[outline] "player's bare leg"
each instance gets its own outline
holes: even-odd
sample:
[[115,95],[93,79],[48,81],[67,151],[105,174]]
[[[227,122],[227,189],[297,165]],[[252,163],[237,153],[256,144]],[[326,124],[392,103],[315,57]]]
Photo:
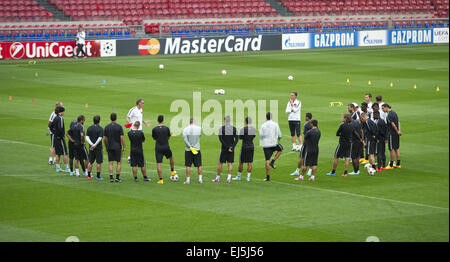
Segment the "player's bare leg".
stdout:
[[230,183],[231,182],[232,170],[232,163],[228,162],[227,165],[228,163],[228,170],[227,183]]
[[215,182],[219,182],[220,181],[220,177],[222,170],[223,165],[220,161],[218,164],[217,170],[217,174],[215,179],[211,181]]

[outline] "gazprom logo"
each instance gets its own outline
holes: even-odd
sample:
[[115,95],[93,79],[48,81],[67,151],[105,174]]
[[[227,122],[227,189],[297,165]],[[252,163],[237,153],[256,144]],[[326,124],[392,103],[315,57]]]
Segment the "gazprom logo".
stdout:
[[288,37],[284,42],[284,46],[290,48],[302,48],[306,46],[306,43],[304,42],[293,42],[291,41],[291,37]]
[[369,35],[367,33],[363,38],[363,43],[369,45],[379,45],[383,44],[383,39],[369,39]]

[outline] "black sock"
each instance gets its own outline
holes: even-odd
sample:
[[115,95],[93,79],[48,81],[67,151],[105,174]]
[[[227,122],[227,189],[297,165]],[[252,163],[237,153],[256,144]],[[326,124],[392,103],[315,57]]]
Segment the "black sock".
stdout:
[[272,165],[274,165],[275,160],[273,158],[270,163]]
[[97,178],[100,178],[100,172],[97,172]]
[[158,179],[163,180],[162,176],[161,178]]
[[91,177],[91,172],[88,172],[88,177]]
[[120,174],[116,174],[116,179],[119,179]]
[[144,176],[144,179],[147,179],[147,176]]
[[400,160],[397,160],[397,164],[395,165],[400,166]]
[[174,170],[174,168],[171,168],[172,173]]
[[359,165],[357,165],[354,171],[355,171],[356,174],[359,170]]
[[110,179],[113,179],[113,175],[110,175]]
[[334,169],[330,172],[333,174],[335,174],[335,169]]
[[393,167],[393,162],[395,161],[390,161],[389,164],[390,167]]
[[344,174],[347,174],[349,172],[346,170],[345,169]]
[[266,175],[266,180],[270,180],[270,175]]
[[375,169],[376,167],[375,163],[374,165],[373,163],[372,168]]

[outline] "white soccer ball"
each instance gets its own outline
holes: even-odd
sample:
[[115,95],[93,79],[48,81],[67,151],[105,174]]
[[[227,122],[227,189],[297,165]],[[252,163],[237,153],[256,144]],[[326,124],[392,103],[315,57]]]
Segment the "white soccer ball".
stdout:
[[226,75],[227,73],[227,71],[225,69],[221,71],[222,75]]
[[295,149],[296,152],[300,152],[302,148],[302,145],[296,145],[294,149]]
[[370,168],[368,172],[369,175],[371,176],[375,175],[376,171],[374,168]]
[[364,168],[368,173],[369,170],[372,166],[369,162],[368,164],[365,164]]
[[217,89],[215,89],[214,92],[215,95],[219,95],[219,90]]
[[225,94],[225,90],[224,89],[220,89],[220,94],[223,95]]
[[170,177],[170,179],[171,181],[176,182],[179,180],[179,176],[176,174]]
[[162,69],[160,70],[164,69],[164,65],[162,64],[160,64],[159,67],[159,69]]
[[294,79],[292,75],[289,75],[288,78],[288,80],[293,80]]

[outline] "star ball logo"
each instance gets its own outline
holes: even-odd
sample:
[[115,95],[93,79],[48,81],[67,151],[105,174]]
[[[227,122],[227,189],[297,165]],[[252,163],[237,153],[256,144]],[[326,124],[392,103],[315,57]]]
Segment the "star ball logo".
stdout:
[[155,55],[159,53],[160,49],[160,43],[158,39],[153,38],[149,40],[145,39],[143,39],[139,42],[138,46],[138,50],[142,55],[146,55],[150,54],[151,55]]
[[25,54],[25,48],[23,44],[19,42],[14,42],[10,47],[10,54],[11,58],[16,59],[21,59]]

